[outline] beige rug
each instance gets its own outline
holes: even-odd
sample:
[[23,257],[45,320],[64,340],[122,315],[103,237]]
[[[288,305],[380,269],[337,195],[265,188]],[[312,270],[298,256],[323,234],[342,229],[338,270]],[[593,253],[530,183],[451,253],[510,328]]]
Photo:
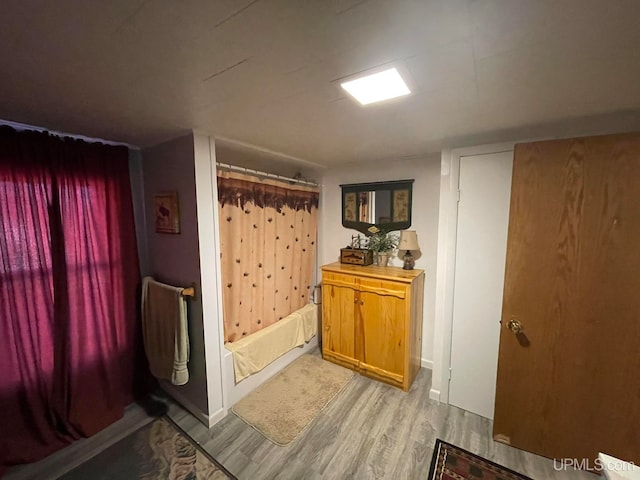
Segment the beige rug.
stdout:
[[319,357],[305,354],[259,387],[232,407],[231,411],[275,444],[283,446],[295,439],[316,417],[348,382],[354,376],[355,372],[323,360]]

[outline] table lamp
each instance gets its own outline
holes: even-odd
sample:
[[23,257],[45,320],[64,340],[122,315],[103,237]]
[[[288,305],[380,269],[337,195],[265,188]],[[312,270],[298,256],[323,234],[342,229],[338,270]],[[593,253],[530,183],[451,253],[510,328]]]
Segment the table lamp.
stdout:
[[416,231],[406,230],[401,231],[399,243],[398,248],[400,251],[405,250],[405,253],[403,257],[404,264],[403,265],[403,269],[408,270],[414,269],[415,263],[415,259],[411,252],[414,251],[419,251],[420,249],[418,242],[417,235]]

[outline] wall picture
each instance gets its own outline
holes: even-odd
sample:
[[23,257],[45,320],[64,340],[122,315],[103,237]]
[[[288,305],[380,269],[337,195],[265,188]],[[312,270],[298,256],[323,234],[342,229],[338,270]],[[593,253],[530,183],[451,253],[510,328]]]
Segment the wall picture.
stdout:
[[409,210],[410,206],[409,199],[409,190],[401,189],[393,191],[393,222],[404,222],[409,220]]
[[356,211],[357,207],[356,202],[356,193],[353,192],[344,194],[344,219],[348,221],[356,221]]
[[161,233],[180,234],[180,229],[178,203],[178,196],[177,192],[172,192],[154,195],[155,229],[156,233]]

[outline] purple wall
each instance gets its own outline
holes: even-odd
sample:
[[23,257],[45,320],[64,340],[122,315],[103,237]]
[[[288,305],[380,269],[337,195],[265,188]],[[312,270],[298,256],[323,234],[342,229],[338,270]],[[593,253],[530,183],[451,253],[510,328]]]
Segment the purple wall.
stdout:
[[[157,280],[177,286],[188,286],[192,283],[196,283],[196,291],[201,293],[200,282],[200,268],[196,197],[194,154],[194,139],[192,133],[185,136],[142,150],[142,162],[146,224],[147,255],[143,275],[153,275]],[[163,382],[163,388],[190,409],[195,407],[208,416],[207,385],[205,359],[204,335],[201,294],[197,294],[195,299],[189,300],[189,330],[191,353],[189,365],[190,379],[186,385],[180,387]],[[178,191],[180,222],[180,234],[155,233],[153,198],[154,194]]]

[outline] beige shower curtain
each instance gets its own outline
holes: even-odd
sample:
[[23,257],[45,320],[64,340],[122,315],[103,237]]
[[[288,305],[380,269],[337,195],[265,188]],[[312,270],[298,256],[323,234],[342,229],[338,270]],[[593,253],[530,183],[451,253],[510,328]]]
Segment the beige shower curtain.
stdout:
[[319,189],[267,179],[259,179],[250,175],[218,170],[218,190],[220,221],[221,259],[225,343],[237,340],[276,322],[308,303],[312,294],[312,283],[315,258]]

